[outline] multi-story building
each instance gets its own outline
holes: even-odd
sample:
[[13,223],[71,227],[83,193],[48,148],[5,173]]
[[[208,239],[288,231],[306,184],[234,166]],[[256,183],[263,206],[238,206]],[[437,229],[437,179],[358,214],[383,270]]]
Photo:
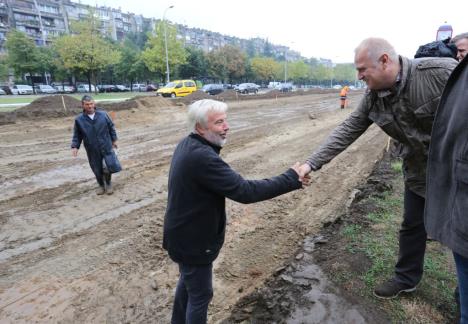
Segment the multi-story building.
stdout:
[[[152,30],[160,20],[145,17],[131,13],[124,13],[119,9],[101,6],[96,8],[69,0],[0,0],[0,52],[4,50],[4,43],[6,35],[9,29],[14,28],[24,32],[34,39],[35,43],[40,46],[50,44],[56,36],[63,34],[70,33],[70,27],[73,21],[77,21],[87,17],[92,10],[100,22],[100,29],[102,33],[117,41],[122,41],[128,33],[134,33],[143,32],[148,25]],[[250,55],[264,54],[265,47],[268,46],[272,56],[278,58],[285,58],[290,61],[301,58],[300,53],[291,50],[285,46],[267,44],[268,40],[257,38],[247,40],[197,28],[190,28],[184,25],[177,25],[178,37],[188,46],[192,46],[202,49],[205,53],[229,44],[238,46],[244,50]]]

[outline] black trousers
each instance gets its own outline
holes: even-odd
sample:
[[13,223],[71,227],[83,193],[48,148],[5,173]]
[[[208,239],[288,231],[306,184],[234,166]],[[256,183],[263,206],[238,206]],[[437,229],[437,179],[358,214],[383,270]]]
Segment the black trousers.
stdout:
[[420,281],[423,275],[424,259],[427,235],[424,225],[424,214],[425,198],[418,195],[413,192],[405,186],[404,201],[404,211],[403,220],[399,234],[399,255],[397,263],[395,267],[395,277],[396,281],[410,287],[416,286]]
[[212,277],[212,264],[206,265],[190,265],[179,263],[179,269],[180,275],[176,290],[172,315],[171,324],[207,324],[207,314],[209,304],[213,296]]

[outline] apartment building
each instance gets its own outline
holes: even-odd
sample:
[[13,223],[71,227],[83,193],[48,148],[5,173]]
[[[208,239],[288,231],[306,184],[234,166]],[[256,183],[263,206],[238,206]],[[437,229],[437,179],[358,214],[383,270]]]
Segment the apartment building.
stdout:
[[[101,33],[117,41],[122,41],[129,32],[141,32],[145,30],[145,26],[149,26],[152,30],[160,20],[122,12],[120,8],[102,7],[93,7],[68,0],[0,0],[0,52],[5,51],[4,44],[7,32],[12,28],[22,31],[32,37],[38,46],[49,45],[55,37],[64,34],[70,33],[71,22],[85,18],[92,9],[101,22]],[[188,46],[193,46],[208,52],[229,44],[238,46],[247,52],[253,54],[262,54],[266,45],[267,40],[256,38],[247,40],[197,28],[190,28],[184,25],[177,25],[178,33],[178,38]],[[287,46],[270,45],[271,52],[276,57],[285,57],[291,61],[301,58],[300,53],[290,50]]]

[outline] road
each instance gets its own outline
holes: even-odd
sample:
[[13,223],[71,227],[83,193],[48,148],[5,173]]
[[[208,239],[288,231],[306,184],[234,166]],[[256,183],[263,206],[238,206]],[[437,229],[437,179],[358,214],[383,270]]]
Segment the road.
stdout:
[[[115,176],[115,193],[111,196],[95,196],[96,183],[83,151],[74,160],[69,149],[73,118],[47,119],[41,121],[23,120],[15,124],[0,127],[0,313],[0,322],[31,323],[104,323],[169,323],[172,299],[177,277],[177,268],[161,247],[163,222],[167,192],[167,174],[172,153],[177,143],[187,132],[185,128],[186,108],[161,98],[140,99],[140,108],[117,112],[115,121],[120,140],[119,156],[125,170]],[[214,281],[215,295],[209,311],[210,323],[216,323],[227,317],[236,301],[257,287],[292,255],[304,236],[316,232],[324,222],[333,220],[343,209],[353,188],[368,175],[385,145],[386,137],[377,127],[371,127],[363,136],[319,172],[313,173],[311,187],[265,202],[248,205],[227,201],[228,227],[225,245],[214,266]],[[336,93],[294,96],[285,98],[231,102],[228,116],[231,129],[228,143],[222,152],[223,158],[246,178],[259,179],[279,174],[296,161],[303,161],[313,149],[318,147],[328,133],[348,115],[362,94],[353,92],[350,96],[350,109],[338,110],[339,100]]]

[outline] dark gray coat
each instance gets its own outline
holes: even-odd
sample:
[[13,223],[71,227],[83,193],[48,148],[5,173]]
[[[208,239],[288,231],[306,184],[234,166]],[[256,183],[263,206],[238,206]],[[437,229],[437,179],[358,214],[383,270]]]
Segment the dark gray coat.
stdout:
[[112,143],[117,140],[117,136],[114,124],[111,119],[105,111],[96,110],[94,121],[84,113],[77,116],[75,120],[73,136],[71,146],[71,148],[80,148],[82,141],[86,150],[90,166],[97,179],[102,179],[102,160],[105,155],[114,156],[110,154],[113,150]]
[[449,79],[441,99],[435,120],[432,136],[432,140],[429,153],[427,175],[427,192],[425,214],[425,222],[426,230],[429,236],[447,246],[455,252],[468,258],[468,55],[455,69]]
[[409,188],[417,194],[424,197],[427,157],[433,120],[444,87],[451,72],[457,64],[456,60],[449,58],[423,58],[411,60],[400,57],[401,69],[400,79],[393,88],[386,91],[368,91],[357,108],[342,124],[337,127],[317,151],[312,154],[307,161],[313,170],[318,170],[355,141],[372,123],[376,123],[384,132],[399,142],[401,151],[405,181]]

